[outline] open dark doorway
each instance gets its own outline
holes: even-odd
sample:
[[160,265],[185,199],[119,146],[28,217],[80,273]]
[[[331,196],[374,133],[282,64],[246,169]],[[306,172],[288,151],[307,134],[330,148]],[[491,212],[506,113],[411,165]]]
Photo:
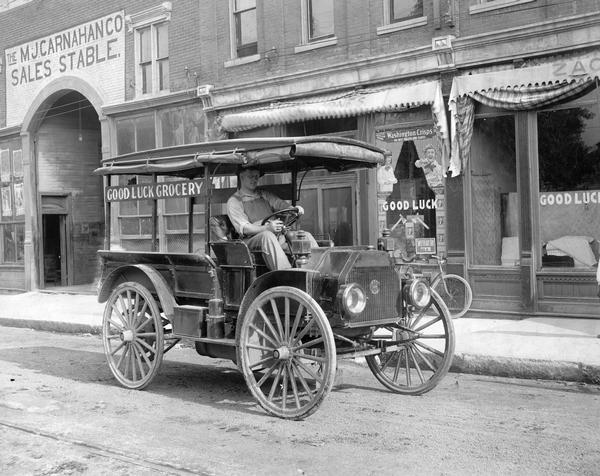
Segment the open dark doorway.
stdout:
[[51,214],[42,216],[43,232],[44,287],[57,286],[66,286],[69,280],[68,277],[66,237],[66,215]]
[[41,196],[41,224],[44,240],[39,242],[38,252],[41,287],[64,286],[93,286],[99,274],[97,250],[102,248],[104,219],[102,178],[91,174],[100,164],[102,153],[101,126],[97,112],[90,102],[80,93],[72,90],[65,90],[56,94],[52,99],[37,132],[36,154],[38,189]]

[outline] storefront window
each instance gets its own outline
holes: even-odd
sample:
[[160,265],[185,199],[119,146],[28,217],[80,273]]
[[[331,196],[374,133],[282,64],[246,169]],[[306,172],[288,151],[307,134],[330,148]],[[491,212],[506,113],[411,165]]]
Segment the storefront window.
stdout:
[[441,164],[441,148],[432,123],[415,126],[397,126],[387,127],[376,132],[378,145],[392,152],[385,165],[380,167],[377,173],[380,228],[388,228],[395,239],[395,253],[405,258],[418,254],[422,255],[445,254],[445,200],[444,175]]
[[204,127],[205,123],[203,110],[201,106],[190,106],[192,107],[169,109],[163,110],[159,112],[160,129],[162,134],[162,144],[164,147],[202,142],[204,141],[205,134]]
[[0,233],[2,237],[0,241],[1,251],[0,255],[1,263],[9,264],[14,263],[23,263],[24,257],[24,202],[23,171],[22,150],[11,147],[12,144],[3,144],[6,148],[0,148],[0,188],[1,200],[0,223]]
[[[539,177],[539,200],[540,234],[543,267],[573,268],[594,270],[599,256],[600,226],[600,122],[597,102],[586,105],[584,97],[584,104],[579,107],[564,107],[537,113]],[[590,94],[594,100],[596,92]]]
[[[119,216],[120,232],[122,237],[139,238],[143,238],[150,239],[152,231],[152,200],[132,200],[120,202],[120,211]],[[130,185],[147,182],[151,182],[151,177],[145,176],[119,176],[119,185]]]
[[152,149],[156,147],[154,119],[154,114],[152,113],[130,118],[116,120],[117,140],[117,144],[118,154],[123,154],[131,152]]
[[471,237],[472,263],[476,265],[513,267],[519,265],[519,205],[517,193],[517,176],[515,142],[515,123],[513,114],[476,118],[474,124],[470,160],[470,201],[472,228]]

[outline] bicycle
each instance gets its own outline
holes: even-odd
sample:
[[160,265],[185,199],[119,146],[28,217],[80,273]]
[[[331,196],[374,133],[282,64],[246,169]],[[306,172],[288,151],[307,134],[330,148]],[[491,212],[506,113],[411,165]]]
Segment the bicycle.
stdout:
[[[465,315],[471,306],[473,297],[472,290],[467,280],[461,276],[454,274],[445,272],[444,266],[448,260],[444,257],[436,255],[431,255],[432,258],[436,259],[438,271],[435,271],[427,277],[430,283],[431,288],[438,293],[449,309],[452,319],[457,319]],[[424,274],[421,269],[418,273],[414,273],[413,267],[420,268],[423,263],[415,262],[416,254],[410,258],[400,257],[405,269],[403,272],[410,274]]]
[[453,319],[456,319],[464,316],[471,306],[473,297],[472,290],[467,280],[459,275],[449,273],[445,273],[444,269],[447,259],[442,256],[432,255],[432,258],[436,259],[439,271],[431,278],[431,287],[440,295],[447,306]]

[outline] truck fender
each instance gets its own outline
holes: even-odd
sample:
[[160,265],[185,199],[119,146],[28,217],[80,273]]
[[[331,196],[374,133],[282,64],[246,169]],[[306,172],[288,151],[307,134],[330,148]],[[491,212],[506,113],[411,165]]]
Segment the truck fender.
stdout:
[[122,266],[112,271],[103,282],[98,293],[98,302],[102,303],[106,302],[112,291],[116,286],[124,282],[131,281],[136,282],[144,286],[153,293],[157,295],[164,313],[169,320],[173,318],[174,307],[176,303],[171,289],[162,275],[155,269],[147,265],[139,264]]
[[260,294],[267,289],[278,286],[289,286],[297,288],[310,294],[312,294],[315,278],[321,274],[318,271],[292,268],[293,269],[272,271],[262,275],[253,282],[246,292],[242,300],[238,314],[238,322],[243,317],[253,300]]

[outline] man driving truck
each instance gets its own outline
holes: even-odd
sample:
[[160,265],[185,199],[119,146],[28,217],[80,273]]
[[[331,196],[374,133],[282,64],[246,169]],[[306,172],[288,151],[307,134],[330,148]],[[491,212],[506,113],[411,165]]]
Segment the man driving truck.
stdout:
[[[292,268],[282,246],[285,242],[285,236],[286,230],[281,219],[275,217],[261,225],[263,219],[280,210],[291,207],[288,202],[265,190],[258,189],[258,184],[261,174],[257,166],[238,167],[238,190],[227,200],[227,213],[235,229],[247,244],[250,250],[262,252],[266,264],[269,270],[276,270]],[[311,241],[311,247],[318,246],[313,236],[307,232],[305,237]],[[300,206],[296,206],[300,215],[304,214],[304,209]]]

